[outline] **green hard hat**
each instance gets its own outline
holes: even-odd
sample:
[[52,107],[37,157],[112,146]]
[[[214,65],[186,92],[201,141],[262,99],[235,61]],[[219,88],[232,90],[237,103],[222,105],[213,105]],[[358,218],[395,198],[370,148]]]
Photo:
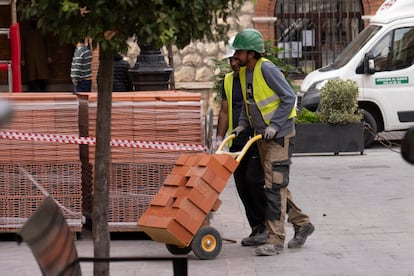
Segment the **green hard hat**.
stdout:
[[264,42],[262,34],[258,31],[254,29],[245,29],[237,34],[233,42],[232,47],[235,50],[250,50],[255,51],[259,53],[264,53]]

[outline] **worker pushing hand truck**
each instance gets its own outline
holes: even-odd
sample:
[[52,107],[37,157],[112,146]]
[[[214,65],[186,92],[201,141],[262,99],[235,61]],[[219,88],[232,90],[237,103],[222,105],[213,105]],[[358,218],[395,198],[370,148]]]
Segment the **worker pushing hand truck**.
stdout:
[[224,139],[214,154],[205,153],[180,155],[172,171],[166,178],[161,188],[151,202],[148,208],[138,221],[139,228],[156,241],[165,243],[169,252],[175,255],[193,252],[199,259],[213,259],[220,253],[222,245],[222,238],[217,230],[209,225],[209,214],[213,211],[217,211],[222,203],[218,198],[232,174],[251,145],[262,138],[262,134],[255,136],[248,141],[240,152],[229,152],[224,150],[225,146],[237,136],[233,134]]

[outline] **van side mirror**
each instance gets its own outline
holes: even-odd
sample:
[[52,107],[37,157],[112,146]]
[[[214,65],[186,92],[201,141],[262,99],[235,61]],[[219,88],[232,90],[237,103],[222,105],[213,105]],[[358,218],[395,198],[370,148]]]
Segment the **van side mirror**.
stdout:
[[374,74],[375,72],[375,63],[373,54],[370,52],[369,52],[365,54],[364,59],[364,73],[367,74]]
[[412,164],[414,164],[414,127],[410,127],[406,132],[401,144],[401,152],[403,159]]

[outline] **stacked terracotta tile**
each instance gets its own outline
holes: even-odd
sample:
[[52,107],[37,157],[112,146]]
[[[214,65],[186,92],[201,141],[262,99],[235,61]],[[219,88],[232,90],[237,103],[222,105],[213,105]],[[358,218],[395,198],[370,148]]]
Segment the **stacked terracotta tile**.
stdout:
[[234,160],[232,156],[224,154],[219,155],[217,154],[212,155],[200,153],[195,155],[181,155],[177,161],[175,166],[164,182],[164,184],[152,201],[146,212],[142,215],[138,221],[138,227],[156,241],[179,246],[189,246],[194,236],[205,221],[208,214],[212,211],[217,210],[221,203],[218,197],[223,190],[230,176],[237,167],[238,162]]
[[[0,139],[0,232],[13,232],[21,228],[22,224],[33,212],[43,200],[45,194],[49,194],[59,202],[71,228],[75,231],[80,231],[82,226],[81,164],[79,158],[79,145],[29,140],[5,139]],[[28,134],[68,135],[78,137],[78,98],[70,94],[38,93],[6,94],[2,97],[9,101],[14,111],[11,122],[1,129]]]
[[[111,138],[148,142],[186,143],[200,145],[203,138],[201,123],[201,96],[197,93],[174,91],[153,91],[146,92],[113,93],[112,102],[112,113]],[[180,150],[122,147],[113,146],[111,150],[111,168],[110,191],[109,226],[111,231],[137,231],[136,222],[148,206],[151,200],[161,187],[165,178],[169,173],[178,157],[187,151]],[[88,117],[86,131],[80,135],[96,137],[97,93],[92,93],[79,94],[81,105],[80,119]],[[89,145],[89,149],[85,157],[81,154],[82,161],[85,167],[85,158],[93,167],[95,156],[95,146]],[[84,182],[84,191],[88,190],[92,193],[91,183]],[[90,203],[85,202],[85,213],[89,213],[91,209]],[[86,101],[87,108],[82,108]]]

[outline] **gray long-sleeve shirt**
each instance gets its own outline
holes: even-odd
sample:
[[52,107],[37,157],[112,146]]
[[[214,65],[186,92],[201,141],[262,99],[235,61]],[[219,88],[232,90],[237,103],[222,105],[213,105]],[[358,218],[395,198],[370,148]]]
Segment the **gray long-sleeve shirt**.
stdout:
[[[296,95],[277,66],[269,62],[263,62],[261,68],[263,76],[268,86],[277,94],[280,99],[280,103],[270,122],[270,126],[276,129],[277,132],[276,137],[282,137],[291,132],[294,128],[294,119],[289,119],[289,116],[295,106],[296,100]],[[263,119],[262,115],[255,102],[253,98],[249,99],[249,103],[248,107],[251,118],[252,126],[258,133],[263,135],[267,125]],[[253,77],[253,70],[246,70],[246,87],[251,87],[254,96]],[[249,124],[244,104],[239,120],[239,125],[247,127]]]
[[92,65],[92,53],[87,46],[76,47],[73,57],[71,67],[71,71],[70,75],[73,80],[79,80],[90,79],[92,76],[91,63]]

